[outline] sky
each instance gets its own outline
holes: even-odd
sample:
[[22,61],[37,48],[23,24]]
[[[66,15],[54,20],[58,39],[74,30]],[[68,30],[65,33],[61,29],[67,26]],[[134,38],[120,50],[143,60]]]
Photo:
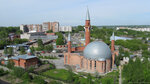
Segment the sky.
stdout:
[[68,25],[75,26],[79,25],[83,25],[85,24],[87,5],[90,13],[91,23],[93,25],[99,26],[104,25],[150,25],[150,0],[0,0],[0,26],[18,26],[22,24],[41,24],[44,22],[54,21],[58,21],[62,26]]

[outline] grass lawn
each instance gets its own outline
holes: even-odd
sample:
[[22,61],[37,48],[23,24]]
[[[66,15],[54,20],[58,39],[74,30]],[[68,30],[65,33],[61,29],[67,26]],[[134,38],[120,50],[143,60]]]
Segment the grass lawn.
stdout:
[[100,79],[102,83],[103,84],[114,84],[114,80],[116,84],[118,84],[118,78],[119,74],[118,71],[114,71],[112,72],[111,72],[106,75]]
[[51,69],[53,70],[49,70],[47,71],[42,73],[43,75],[53,78],[63,80],[65,80],[63,81],[67,80],[68,76],[69,75],[67,70],[61,69]]

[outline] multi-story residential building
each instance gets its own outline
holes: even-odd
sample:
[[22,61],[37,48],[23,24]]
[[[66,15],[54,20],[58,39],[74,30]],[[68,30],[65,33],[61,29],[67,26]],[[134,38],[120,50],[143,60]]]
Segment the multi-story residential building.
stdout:
[[59,31],[64,32],[72,32],[72,26],[60,26],[59,29]]
[[20,26],[20,30],[24,31],[23,32],[23,33],[32,32],[42,32],[42,25],[40,24],[31,24],[29,25],[22,25]]
[[58,32],[59,30],[59,22],[44,22],[42,26],[42,30],[45,32],[46,31],[52,30],[54,32]]
[[51,30],[53,32],[59,32],[59,22],[45,22],[42,24],[36,24],[22,25],[24,24],[20,25],[20,30],[24,31],[23,32],[23,33],[27,33],[30,32],[28,33],[39,32],[45,32]]
[[150,28],[135,28],[123,27],[117,27],[116,30],[123,29],[133,30],[136,31],[140,31],[144,32],[145,31],[150,32]]

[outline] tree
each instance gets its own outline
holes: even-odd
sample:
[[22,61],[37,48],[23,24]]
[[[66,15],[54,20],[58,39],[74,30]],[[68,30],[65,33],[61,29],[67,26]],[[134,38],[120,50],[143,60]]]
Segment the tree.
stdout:
[[28,42],[28,40],[26,39],[15,38],[12,42],[14,44],[21,44],[25,42]]
[[8,54],[13,55],[14,52],[12,47],[8,48]]
[[38,42],[38,47],[39,47],[43,48],[44,44],[43,46],[43,41],[40,39],[38,39],[37,44]]
[[56,38],[56,45],[64,45],[64,40],[62,38],[58,38],[57,40]]
[[37,84],[45,84],[47,83],[43,80],[45,79],[43,79],[39,76],[36,76],[33,78],[33,82]]
[[31,77],[28,72],[25,72],[22,76],[21,78],[25,81],[31,81]]
[[73,75],[74,75],[71,68],[68,70],[68,75],[69,73],[68,78],[69,83],[70,82],[73,82],[74,78]]
[[37,44],[38,42],[38,47],[35,49],[38,51],[44,50],[44,48],[43,41],[40,39],[38,39]]
[[31,54],[34,54],[35,52],[35,48],[33,46],[29,49],[31,50]]
[[9,60],[6,66],[8,67],[6,68],[13,69],[14,67],[14,62],[10,60]]
[[128,64],[126,66],[125,64],[122,71],[122,75],[125,82],[124,84],[131,83],[139,83],[146,82],[150,82],[149,78],[150,76],[150,69],[149,71],[150,67],[150,60],[149,62],[147,58],[145,58],[142,62],[141,59],[137,58],[136,59],[135,61],[134,61],[130,59]]
[[87,76],[87,84],[93,84],[92,79],[92,77],[89,73]]
[[8,52],[6,47],[4,50],[4,54],[7,54]]
[[51,45],[47,45],[46,47],[45,45],[45,50],[47,51],[51,51],[50,52],[53,50],[53,46]]
[[46,32],[48,33],[52,33],[54,31],[50,30],[48,31]]
[[20,48],[20,54],[25,54],[26,52],[25,53],[25,49],[22,45]]
[[0,72],[0,76],[2,76],[6,74],[8,74],[8,72],[3,70],[1,67]]
[[25,72],[25,70],[19,67],[14,67],[12,71],[12,75],[17,76],[15,77],[21,78]]

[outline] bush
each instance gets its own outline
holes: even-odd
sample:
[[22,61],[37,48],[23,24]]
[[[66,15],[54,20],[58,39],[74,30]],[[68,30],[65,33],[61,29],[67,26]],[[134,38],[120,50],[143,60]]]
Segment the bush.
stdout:
[[52,81],[48,84],[63,84],[60,82],[56,81]]
[[31,77],[28,72],[25,72],[22,76],[21,78],[25,81],[27,82],[31,81]]
[[19,78],[22,77],[22,76],[25,72],[25,70],[19,67],[14,67],[12,72],[12,76],[13,75]]
[[55,69],[55,65],[53,64],[51,64],[49,65],[50,69]]
[[36,76],[34,77],[32,82],[33,82],[37,84],[46,84],[46,80],[45,82],[44,79],[43,80],[40,76]]
[[12,61],[8,61],[8,64],[6,66],[7,68],[12,69],[14,68],[14,62]]
[[2,76],[8,74],[8,71],[4,71],[3,69],[0,69],[0,76]]

